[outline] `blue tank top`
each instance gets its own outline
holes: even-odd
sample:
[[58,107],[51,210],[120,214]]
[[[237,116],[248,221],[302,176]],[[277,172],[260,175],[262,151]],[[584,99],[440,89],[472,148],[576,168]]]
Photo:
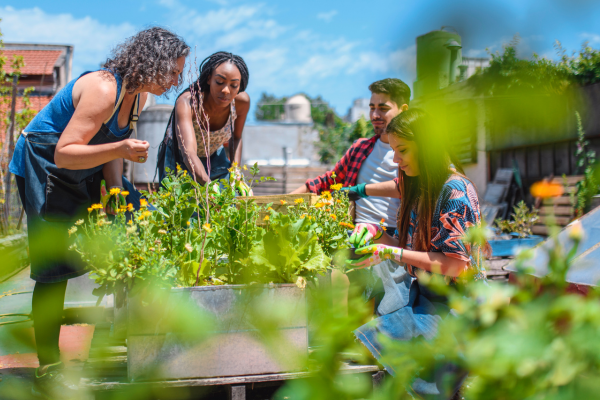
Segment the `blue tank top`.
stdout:
[[[24,132],[57,133],[62,133],[70,121],[75,111],[73,103],[72,94],[73,87],[76,81],[83,76],[94,71],[86,71],[77,78],[71,81],[54,96],[48,105],[45,106],[33,119],[24,130]],[[24,177],[24,138],[22,134],[16,143],[12,159],[9,165],[9,171],[18,176]],[[124,129],[119,129],[118,124],[118,116],[121,106],[120,106],[113,115],[106,125],[117,136],[121,136],[127,133],[130,127],[128,123]],[[120,76],[113,73],[117,83],[117,96],[115,102],[115,107],[118,103],[122,85],[122,80]]]

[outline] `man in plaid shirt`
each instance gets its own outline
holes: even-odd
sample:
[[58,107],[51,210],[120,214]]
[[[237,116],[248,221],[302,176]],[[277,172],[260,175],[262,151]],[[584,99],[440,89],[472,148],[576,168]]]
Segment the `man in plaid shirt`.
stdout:
[[[394,152],[389,144],[386,129],[389,122],[397,115],[408,108],[411,93],[409,88],[402,80],[390,78],[375,82],[369,86],[371,93],[370,106],[370,118],[375,133],[374,137],[357,140],[336,164],[333,170],[308,181],[292,193],[305,193],[310,192],[318,194],[326,190],[330,190],[330,186],[337,183],[342,183],[351,200],[355,200],[356,210],[355,223],[380,224],[381,220],[389,233],[393,234],[395,230],[397,209],[399,208],[398,167],[393,161]],[[396,271],[397,265],[384,262],[376,266],[343,274],[334,269],[331,282],[337,287],[346,288],[350,285],[361,287],[365,301],[373,301],[372,306],[377,308],[385,293],[381,278],[381,267]],[[340,300],[345,303],[347,296],[342,296]],[[383,185],[372,185],[385,182]]]
[[[344,189],[349,190],[350,199],[356,200],[356,222],[378,223],[383,218],[387,227],[395,227],[396,207],[390,206],[390,201],[384,197],[398,198],[399,194],[397,186],[397,166],[389,163],[393,158],[393,151],[389,145],[388,136],[386,132],[387,124],[397,115],[408,108],[411,92],[409,87],[399,79],[388,78],[374,83],[369,86],[371,92],[370,109],[370,117],[375,133],[375,137],[356,140],[350,148],[332,170],[307,182],[291,193],[306,193],[310,192],[318,194],[326,190],[330,190],[330,186],[336,183],[343,183]],[[365,200],[370,196],[384,196],[376,200]],[[386,182],[388,184],[375,187],[371,184]],[[397,205],[398,201],[392,201],[393,205]],[[372,153],[375,148],[377,153]]]

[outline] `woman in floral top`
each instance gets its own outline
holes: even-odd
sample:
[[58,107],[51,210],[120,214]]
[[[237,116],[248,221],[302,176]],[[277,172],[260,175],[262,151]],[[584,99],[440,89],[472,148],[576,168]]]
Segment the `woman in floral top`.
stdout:
[[[350,241],[358,248],[355,253],[366,254],[363,258],[349,263],[352,268],[363,268],[378,264],[383,260],[389,259],[404,267],[406,272],[386,281],[385,271],[381,272],[386,293],[377,311],[378,317],[354,331],[355,335],[379,361],[385,349],[380,342],[380,334],[396,340],[409,340],[421,336],[427,339],[433,338],[437,332],[437,325],[450,311],[444,297],[431,292],[424,286],[419,284],[419,276],[423,273],[444,275],[450,283],[461,277],[470,276],[476,279],[485,279],[482,263],[483,254],[481,247],[464,242],[465,234],[469,228],[480,225],[481,219],[478,197],[475,187],[465,175],[457,159],[452,155],[441,131],[424,111],[410,108],[393,119],[387,128],[390,144],[395,153],[394,161],[399,165],[399,188],[401,196],[401,205],[398,211],[398,237],[388,236],[378,225],[360,224],[356,226]],[[442,389],[434,382],[430,383],[417,379],[412,387],[416,393],[441,393]],[[384,363],[389,374],[395,375],[393,367]],[[376,244],[365,246],[372,238]],[[461,376],[455,382],[460,385]]]
[[157,167],[162,181],[165,175],[167,167],[174,171],[177,164],[194,174],[198,182],[202,184],[227,177],[232,161],[239,163],[241,159],[242,141],[242,134],[250,104],[249,95],[245,92],[249,78],[248,68],[241,57],[225,52],[217,52],[204,60],[200,66],[200,77],[178,97],[167,128],[164,139],[159,150]]

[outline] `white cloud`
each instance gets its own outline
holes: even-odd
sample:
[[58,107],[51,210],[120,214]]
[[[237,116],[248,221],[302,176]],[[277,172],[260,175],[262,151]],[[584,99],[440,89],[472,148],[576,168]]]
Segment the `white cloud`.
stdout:
[[336,10],[332,10],[328,12],[322,12],[317,14],[317,19],[320,19],[326,22],[330,22],[338,13],[338,11]]
[[600,35],[591,33],[585,33],[585,32],[579,35],[584,40],[588,42],[590,43],[588,44],[594,45],[600,43]]
[[[205,11],[199,11],[180,0],[158,0],[162,16],[159,22],[162,26],[171,27],[182,36],[192,48],[185,73],[185,79],[190,81],[196,78],[198,65],[205,57],[218,50],[231,51],[244,57],[250,70],[250,93],[254,98],[264,91],[281,95],[288,95],[302,91],[314,96],[319,94],[345,109],[351,100],[339,95],[337,85],[346,85],[348,89],[356,80],[363,93],[364,79],[371,77],[396,76],[409,82],[414,79],[415,61],[415,46],[387,51],[372,48],[364,41],[350,41],[341,36],[325,36],[316,30],[281,24],[273,10],[262,4],[236,5]],[[0,27],[5,35],[4,40],[13,42],[62,43],[74,45],[74,75],[89,69],[95,69],[108,55],[112,47],[135,33],[136,29],[132,24],[105,24],[91,17],[78,18],[70,14],[55,14],[36,8],[19,10],[12,7],[0,7],[1,22]],[[338,12],[334,10],[319,15],[320,19],[331,20]]]
[[82,72],[87,69],[97,69],[100,63],[105,61],[113,47],[135,33],[135,27],[129,23],[113,24],[104,24],[88,16],[81,18],[77,18],[70,14],[54,14],[48,13],[38,8],[24,9],[18,10],[10,6],[0,7],[0,15],[2,19],[0,26],[6,42],[25,42],[59,44],[74,44],[74,75]]

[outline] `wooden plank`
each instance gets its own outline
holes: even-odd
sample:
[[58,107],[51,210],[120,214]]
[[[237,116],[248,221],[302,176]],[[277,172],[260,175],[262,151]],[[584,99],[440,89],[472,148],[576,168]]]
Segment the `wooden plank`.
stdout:
[[585,176],[579,175],[574,175],[570,176],[565,176],[564,178],[561,176],[557,176],[553,178],[551,182],[554,183],[565,184],[570,185],[574,185],[583,180]]
[[539,222],[543,224],[546,224],[553,219],[554,219],[554,223],[561,226],[565,226],[569,224],[573,218],[569,217],[555,216],[556,217],[544,216],[540,216],[539,218]]
[[568,196],[560,196],[562,197],[557,197],[545,200],[543,204],[546,205],[568,205],[573,206],[572,201],[570,197]]
[[543,225],[535,225],[532,227],[532,231],[534,234],[547,236],[549,234],[549,230],[547,226]]
[[554,206],[542,206],[539,211],[540,216],[541,215],[546,215],[553,214],[559,216],[573,216],[574,214],[575,208],[571,206],[564,206],[556,205]]
[[[273,374],[256,375],[229,377],[189,379],[158,381],[139,381],[135,382],[121,381],[105,381],[98,379],[82,378],[80,384],[81,386],[93,391],[106,390],[119,390],[135,388],[139,386],[150,387],[170,388],[227,385],[238,385],[265,382],[271,382],[307,378],[312,376],[319,371],[307,371],[305,372],[300,372]],[[379,371],[379,367],[375,365],[357,365],[345,364],[340,370],[340,374],[374,373]]]

